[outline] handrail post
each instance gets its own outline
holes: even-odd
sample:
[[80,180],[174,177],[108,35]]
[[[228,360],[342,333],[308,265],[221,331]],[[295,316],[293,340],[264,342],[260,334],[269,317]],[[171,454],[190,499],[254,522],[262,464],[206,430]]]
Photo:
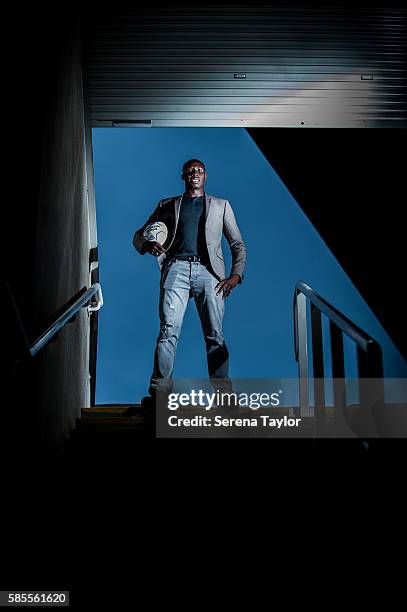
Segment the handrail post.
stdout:
[[364,351],[358,347],[358,366],[359,388],[359,404],[369,410],[373,404],[383,405],[385,399],[384,392],[382,352],[378,342],[369,342],[366,351]]
[[299,376],[299,392],[300,414],[303,417],[313,416],[311,414],[309,402],[308,379],[308,354],[307,331],[307,307],[306,296],[302,293],[298,293],[296,297],[297,335],[298,358]]
[[346,405],[345,369],[344,364],[343,334],[341,329],[330,319],[331,356],[332,360],[333,394],[333,398],[334,408],[337,410],[344,410]]
[[375,436],[377,432],[375,420],[375,409],[384,406],[384,394],[383,371],[381,352],[380,346],[375,341],[371,341],[367,345],[366,351],[359,346],[357,350],[358,372],[359,402],[360,410],[360,425],[364,436]]
[[369,377],[368,366],[368,356],[367,351],[363,350],[359,345],[357,348],[358,382],[359,396],[359,404],[362,410],[368,408],[368,397],[369,395],[367,389],[368,383],[366,383],[366,379]]
[[382,351],[380,346],[376,341],[372,341],[368,343],[367,350],[368,361],[369,377],[374,378],[383,379],[384,377],[383,366]]
[[324,415],[325,404],[324,373],[323,344],[322,333],[322,323],[321,312],[315,305],[311,303],[311,315],[312,337],[313,372],[314,384],[315,417],[321,419]]

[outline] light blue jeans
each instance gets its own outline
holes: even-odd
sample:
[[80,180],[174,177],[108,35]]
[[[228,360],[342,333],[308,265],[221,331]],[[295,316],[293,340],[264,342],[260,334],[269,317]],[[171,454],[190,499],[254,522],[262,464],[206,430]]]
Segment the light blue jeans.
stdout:
[[201,263],[178,260],[173,260],[162,271],[160,287],[160,301],[159,305],[160,329],[155,351],[153,372],[150,381],[149,392],[151,396],[155,396],[159,385],[165,384],[166,389],[171,389],[171,378],[174,366],[177,345],[181,330],[183,319],[191,293],[194,299],[200,319],[205,341],[209,379],[215,388],[229,389],[232,381],[228,378],[229,362],[229,355],[222,331],[222,324],[224,313],[224,301],[221,294],[217,295],[214,289],[219,280]]

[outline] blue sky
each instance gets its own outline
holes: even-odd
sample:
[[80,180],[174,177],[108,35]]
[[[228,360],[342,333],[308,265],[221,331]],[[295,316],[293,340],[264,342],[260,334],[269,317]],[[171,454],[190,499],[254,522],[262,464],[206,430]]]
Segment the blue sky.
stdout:
[[[160,199],[183,193],[181,168],[184,161],[193,157],[205,162],[208,174],[206,193],[229,199],[248,249],[248,258],[244,281],[226,302],[224,333],[230,353],[231,376],[237,378],[289,378],[298,376],[293,347],[292,299],[296,280],[303,280],[381,344],[384,357],[385,377],[407,377],[406,363],[378,321],[290,193],[246,131],[238,128],[99,128],[93,130],[93,136],[100,274],[105,304],[99,314],[98,354],[96,403],[136,403],[146,393],[151,372],[156,339],[159,329],[158,305],[159,293],[159,267],[151,255],[140,256],[131,244],[134,231],[143,224]],[[194,302],[190,300],[180,338],[174,372],[175,378],[203,378],[207,376],[204,342]],[[349,377],[356,376],[356,358],[351,342],[345,339],[345,351]],[[228,271],[230,254],[226,240],[223,246]]]

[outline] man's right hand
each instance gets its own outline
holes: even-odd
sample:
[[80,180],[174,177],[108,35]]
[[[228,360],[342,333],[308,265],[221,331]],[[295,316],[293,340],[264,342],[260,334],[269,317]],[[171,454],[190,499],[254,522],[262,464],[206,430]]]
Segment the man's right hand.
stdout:
[[146,241],[145,246],[145,252],[147,252],[154,256],[157,256],[161,254],[165,253],[165,250],[161,244],[157,242],[153,241]]

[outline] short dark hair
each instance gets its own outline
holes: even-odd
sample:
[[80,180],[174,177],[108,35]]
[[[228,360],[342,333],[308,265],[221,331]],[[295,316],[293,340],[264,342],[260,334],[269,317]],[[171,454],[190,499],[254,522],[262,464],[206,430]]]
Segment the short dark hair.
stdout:
[[190,159],[184,163],[182,169],[182,173],[184,173],[186,169],[191,163],[196,162],[197,162],[202,165],[205,171],[206,171],[205,164],[201,161],[195,158],[191,158],[193,159]]

